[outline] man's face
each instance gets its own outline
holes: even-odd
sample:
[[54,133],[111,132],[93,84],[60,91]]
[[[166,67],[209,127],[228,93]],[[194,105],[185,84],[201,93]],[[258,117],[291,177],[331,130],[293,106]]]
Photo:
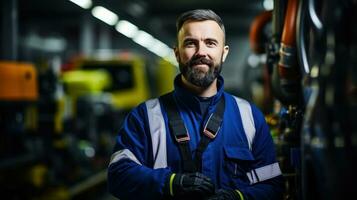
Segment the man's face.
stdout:
[[216,78],[220,72],[224,61],[228,53],[229,47],[224,45],[224,32],[216,22],[211,20],[207,20],[203,21],[189,21],[184,23],[178,34],[178,45],[175,49],[176,58],[179,64],[180,70],[186,80],[196,86],[203,88],[207,88]]

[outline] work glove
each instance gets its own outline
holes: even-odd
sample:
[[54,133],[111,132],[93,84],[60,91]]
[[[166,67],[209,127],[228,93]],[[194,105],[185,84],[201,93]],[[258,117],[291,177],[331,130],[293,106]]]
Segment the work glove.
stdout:
[[184,173],[172,174],[169,178],[166,183],[167,192],[171,198],[176,199],[197,199],[195,200],[203,199],[214,194],[215,189],[214,185],[209,178],[204,175],[200,173],[196,172],[197,173]]
[[239,190],[230,190],[220,189],[212,196],[206,199],[207,200],[244,200],[244,198],[242,194]]

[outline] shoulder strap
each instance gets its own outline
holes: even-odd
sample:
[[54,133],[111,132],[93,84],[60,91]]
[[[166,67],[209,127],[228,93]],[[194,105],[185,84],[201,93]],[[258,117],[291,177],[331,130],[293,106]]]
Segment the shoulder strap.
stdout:
[[249,147],[250,150],[252,150],[252,145],[255,135],[256,131],[254,121],[254,119],[250,103],[247,101],[241,98],[234,96],[235,99],[239,110],[242,122],[243,127],[245,132]]
[[187,129],[183,122],[181,118],[180,113],[176,105],[175,100],[173,94],[173,92],[171,92],[160,97],[160,98],[167,113],[169,121],[169,125],[173,134],[174,137],[179,146],[180,151],[183,162],[183,170],[186,172],[192,172],[196,171],[194,163],[192,159],[191,150],[189,144],[190,137],[189,136]]
[[204,128],[203,132],[205,136],[201,138],[195,153],[195,160],[192,159],[191,151],[189,144],[190,137],[186,127],[181,117],[174,98],[173,93],[169,93],[160,97],[162,101],[168,116],[169,121],[169,125],[177,143],[178,143],[182,158],[183,162],[183,168],[185,172],[193,172],[201,170],[202,160],[202,155],[211,140],[215,138],[219,130],[223,120],[223,116],[225,108],[225,101],[223,96],[217,106],[215,112],[211,114]]
[[195,153],[195,160],[196,166],[199,171],[201,171],[202,165],[202,156],[210,141],[214,139],[216,136],[221,126],[223,119],[224,112],[225,108],[225,101],[224,96],[222,96],[216,108],[215,112],[211,114],[204,128],[203,133],[206,137],[202,137],[199,143]]

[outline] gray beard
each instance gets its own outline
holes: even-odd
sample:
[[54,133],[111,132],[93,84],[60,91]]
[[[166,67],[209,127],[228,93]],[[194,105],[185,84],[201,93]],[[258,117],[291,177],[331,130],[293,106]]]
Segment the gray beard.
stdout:
[[191,62],[184,64],[180,61],[179,64],[180,71],[188,82],[189,82],[196,86],[203,88],[208,88],[218,76],[220,74],[222,67],[222,62],[219,64],[215,66],[209,66],[209,70],[206,72],[204,72],[198,69],[199,68],[194,68],[191,66]]

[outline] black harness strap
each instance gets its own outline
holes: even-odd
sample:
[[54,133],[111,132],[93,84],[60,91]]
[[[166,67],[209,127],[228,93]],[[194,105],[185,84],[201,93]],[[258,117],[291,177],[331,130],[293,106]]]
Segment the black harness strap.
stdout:
[[224,112],[225,108],[225,101],[224,97],[222,97],[219,102],[214,113],[211,114],[204,128],[203,132],[206,137],[202,137],[200,141],[196,150],[195,156],[195,160],[196,166],[199,171],[201,171],[202,165],[202,155],[211,140],[213,140],[216,136],[221,126],[223,119]]
[[175,103],[175,100],[172,92],[160,97],[162,100],[164,107],[167,112],[168,117],[169,121],[169,125],[174,136],[179,145],[180,150],[183,162],[183,166],[184,172],[192,172],[201,171],[202,163],[202,155],[211,140],[215,138],[220,128],[221,124],[223,120],[223,116],[225,107],[225,102],[224,97],[221,98],[216,108],[215,112],[211,114],[204,128],[203,133],[206,137],[202,137],[199,143],[195,153],[195,162],[193,161],[190,148],[189,143],[190,138],[187,129],[184,124],[179,111]]
[[187,129],[182,120],[179,112],[175,103],[175,100],[172,92],[159,97],[161,98],[169,119],[169,125],[174,136],[179,146],[180,151],[183,162],[183,168],[184,172],[195,172],[196,170],[195,165],[192,159],[190,145],[189,147],[189,142],[190,138]]

